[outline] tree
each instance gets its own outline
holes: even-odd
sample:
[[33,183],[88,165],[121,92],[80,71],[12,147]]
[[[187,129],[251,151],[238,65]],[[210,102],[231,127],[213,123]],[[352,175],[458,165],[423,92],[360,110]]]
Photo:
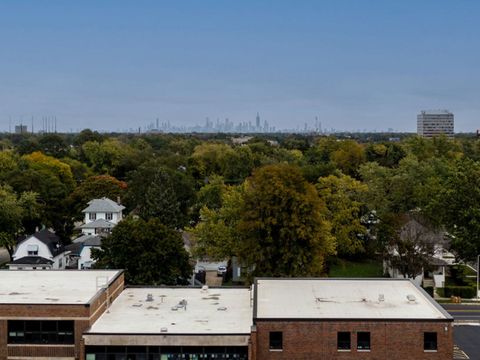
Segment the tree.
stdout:
[[17,237],[25,233],[25,231],[32,231],[31,227],[40,217],[40,205],[37,201],[37,195],[32,192],[24,192],[18,197],[16,193],[8,186],[0,186],[0,246],[6,248],[11,257],[15,249]]
[[386,258],[392,267],[396,269],[406,278],[414,278],[420,274],[425,270],[429,269],[431,259],[434,253],[434,244],[439,241],[439,233],[430,230],[421,224],[417,220],[412,219],[408,216],[403,216],[398,219],[398,229],[395,233],[390,242]]
[[245,189],[245,185],[233,186],[227,186],[223,184],[213,185],[216,188],[222,187],[219,191],[221,197],[220,204],[212,203],[210,204],[206,203],[200,210],[200,220],[194,228],[189,229],[194,235],[193,241],[194,241],[193,247],[194,253],[197,257],[207,257],[212,260],[222,261],[233,256],[238,256],[240,251],[241,236],[238,227],[243,207],[243,198]]
[[467,159],[456,162],[454,170],[448,178],[445,185],[438,194],[436,205],[434,209],[441,218],[447,229],[452,236],[452,246],[462,260],[475,260],[480,251],[480,163]]
[[318,194],[314,186],[308,183],[303,177],[300,170],[297,166],[282,164],[265,166],[256,170],[252,177],[248,179],[243,200],[243,208],[237,228],[240,233],[239,256],[241,260],[246,266],[254,268],[252,275],[271,276],[318,276],[322,274],[325,256],[335,253],[335,244],[330,232],[330,225],[326,218],[328,213],[325,204]]
[[127,217],[114,228],[111,235],[103,239],[101,249],[92,250],[92,257],[97,260],[96,268],[125,269],[126,283],[134,285],[168,285],[183,284],[192,274],[192,267],[189,261],[189,256],[184,247],[180,233],[165,226],[157,219],[144,220]]
[[331,176],[320,178],[316,186],[319,196],[326,204],[328,211],[327,218],[332,225],[332,234],[336,240],[338,256],[351,256],[365,252],[365,245],[363,240],[367,234],[367,230],[362,221],[363,212],[365,211],[364,206],[360,199],[367,190],[367,186],[356,180],[346,175],[335,176]]
[[156,161],[150,161],[141,166],[135,171],[130,174],[130,178],[128,182],[128,189],[125,200],[128,208],[133,211],[137,212],[140,216],[146,220],[152,217],[156,217],[160,219],[162,223],[166,224],[171,227],[180,228],[188,222],[189,211],[194,199],[193,183],[184,172],[172,170],[159,165]]
[[72,212],[77,218],[81,215],[81,211],[91,199],[106,197],[115,201],[119,198],[121,199],[125,194],[127,189],[127,183],[119,180],[109,175],[90,176],[82,182],[80,184],[71,194],[68,200],[69,203],[72,208]]
[[364,163],[366,159],[365,156],[365,152],[363,146],[352,140],[345,140],[340,143],[340,147],[338,150],[334,151],[331,157],[333,161],[340,170],[344,173],[351,176],[357,176],[360,165]]
[[61,158],[66,156],[68,152],[68,146],[63,137],[57,134],[45,134],[40,137],[39,142],[39,147],[40,151],[49,156],[57,158]]

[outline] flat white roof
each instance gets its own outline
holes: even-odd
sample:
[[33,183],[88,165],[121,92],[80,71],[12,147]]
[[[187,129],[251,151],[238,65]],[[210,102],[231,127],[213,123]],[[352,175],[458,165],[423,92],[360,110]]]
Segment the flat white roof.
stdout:
[[118,270],[32,270],[27,271],[15,270],[0,271],[0,304],[87,304],[95,295],[99,290],[96,284],[100,285],[105,284],[105,280],[111,281],[122,271]]
[[[253,314],[253,301],[250,300],[251,292],[249,288],[210,288],[206,291],[196,288],[126,288],[110,307],[108,312],[103,313],[87,333],[122,334],[164,334],[249,334],[251,330]],[[186,307],[176,307],[182,300],[186,300]],[[153,301],[146,301],[149,293],[152,297]]]
[[452,319],[449,315],[410,281],[405,279],[285,279],[257,279],[256,287],[257,291],[256,319],[398,319]]

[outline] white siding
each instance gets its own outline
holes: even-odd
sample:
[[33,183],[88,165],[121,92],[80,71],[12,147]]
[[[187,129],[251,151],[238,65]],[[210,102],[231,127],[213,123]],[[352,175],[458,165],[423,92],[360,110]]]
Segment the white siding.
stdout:
[[20,243],[12,256],[13,260],[14,260],[28,256],[28,245],[38,245],[38,256],[48,259],[53,260],[53,255],[45,244],[36,238],[31,236],[30,238]]

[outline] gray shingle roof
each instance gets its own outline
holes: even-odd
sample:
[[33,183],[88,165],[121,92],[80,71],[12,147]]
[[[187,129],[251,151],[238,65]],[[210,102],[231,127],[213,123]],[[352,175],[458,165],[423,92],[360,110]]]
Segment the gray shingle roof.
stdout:
[[81,225],[80,228],[85,229],[105,228],[111,229],[112,228],[116,225],[115,224],[103,219],[98,219],[96,220],[86,224]]
[[22,242],[26,241],[32,237],[34,237],[45,244],[48,248],[53,256],[55,256],[62,252],[63,252],[63,246],[61,241],[59,237],[55,233],[51,232],[47,229],[42,230],[38,231],[31,235],[22,238],[17,242],[17,248]]
[[88,206],[84,209],[81,211],[85,213],[106,212],[119,212],[126,208],[122,205],[117,204],[116,202],[112,200],[105,197],[104,197],[100,199],[94,199],[88,202]]

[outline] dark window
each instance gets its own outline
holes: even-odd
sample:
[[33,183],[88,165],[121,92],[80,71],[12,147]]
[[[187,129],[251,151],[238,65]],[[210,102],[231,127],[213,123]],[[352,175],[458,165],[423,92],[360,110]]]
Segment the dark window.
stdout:
[[113,213],[106,213],[105,216],[106,220],[112,220],[113,218]]
[[351,346],[351,336],[350,332],[338,332],[337,335],[337,349],[340,350],[350,350]]
[[357,335],[357,350],[369,350],[371,349],[370,340],[370,332],[358,332]]
[[73,333],[74,331],[74,321],[12,321],[14,320],[8,322],[8,343],[13,344],[74,344],[74,339]]
[[437,333],[435,332],[425,332],[424,335],[424,350],[437,350]]
[[96,213],[89,213],[89,220],[96,220]]
[[281,332],[270,332],[269,335],[269,348],[272,350],[279,350],[283,349],[283,333]]

